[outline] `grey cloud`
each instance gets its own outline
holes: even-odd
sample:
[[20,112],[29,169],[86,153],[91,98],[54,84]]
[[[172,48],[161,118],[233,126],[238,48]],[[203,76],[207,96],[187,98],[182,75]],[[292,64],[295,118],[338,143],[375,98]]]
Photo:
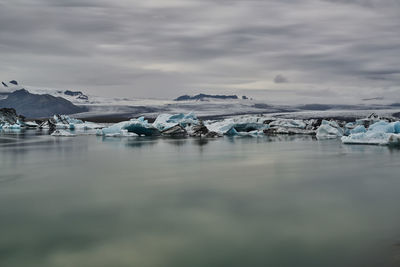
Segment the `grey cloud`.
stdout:
[[279,74],[275,76],[274,81],[276,83],[287,83],[288,81],[288,79],[282,75],[280,74]]
[[266,84],[261,89],[273,89],[276,72],[292,77],[290,85],[305,89],[311,86],[318,88],[310,92],[317,94],[327,88],[337,88],[337,98],[351,90],[356,94],[373,94],[383,88],[399,86],[400,78],[399,71],[400,37],[397,32],[400,27],[400,7],[398,1],[359,0],[345,1],[339,0],[233,1],[218,0],[164,1],[159,0],[139,1],[118,0],[114,1],[92,0],[0,0],[0,72],[4,79],[18,79],[26,84],[50,87],[80,87],[92,93],[147,97],[174,97],[179,94],[212,90],[216,92],[230,92],[238,87],[242,90],[254,90],[254,84]]

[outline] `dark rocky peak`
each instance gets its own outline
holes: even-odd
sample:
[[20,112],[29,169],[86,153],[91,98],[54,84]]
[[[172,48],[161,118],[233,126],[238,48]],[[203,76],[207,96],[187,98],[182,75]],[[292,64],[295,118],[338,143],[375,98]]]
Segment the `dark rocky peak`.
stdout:
[[12,80],[8,82],[15,85],[18,85],[18,82],[16,80]]
[[80,91],[75,91],[68,90],[64,91],[65,96],[66,95],[73,96],[79,96],[84,94]]
[[174,101],[179,101],[196,100],[215,99],[225,100],[226,99],[238,99],[237,95],[212,95],[200,93],[200,94],[194,96],[186,95],[179,96],[178,98],[174,99]]

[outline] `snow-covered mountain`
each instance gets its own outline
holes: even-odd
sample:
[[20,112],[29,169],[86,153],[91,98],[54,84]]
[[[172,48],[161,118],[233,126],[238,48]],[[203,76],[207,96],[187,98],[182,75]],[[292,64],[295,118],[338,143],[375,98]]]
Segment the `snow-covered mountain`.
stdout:
[[83,108],[74,117],[87,118],[92,118],[98,121],[117,121],[122,119],[143,116],[150,118],[154,118],[160,113],[187,113],[192,111],[202,118],[213,118],[247,114],[279,114],[284,117],[287,114],[310,117],[315,117],[319,114],[324,114],[324,116],[351,116],[356,113],[364,114],[368,115],[371,111],[386,110],[384,114],[391,114],[399,109],[398,105],[365,103],[354,105],[312,104],[292,105],[272,104],[267,101],[260,101],[245,97],[206,97],[210,95],[198,94],[202,101],[198,101],[196,96],[178,101],[171,99],[167,100],[111,97],[106,97],[89,94],[81,90],[62,90],[45,88],[23,85],[18,81],[13,80],[8,82],[3,81],[0,85],[0,99],[5,99],[12,92],[23,89],[27,90],[29,93],[37,95],[50,95],[57,98],[61,98],[70,102],[74,105]]

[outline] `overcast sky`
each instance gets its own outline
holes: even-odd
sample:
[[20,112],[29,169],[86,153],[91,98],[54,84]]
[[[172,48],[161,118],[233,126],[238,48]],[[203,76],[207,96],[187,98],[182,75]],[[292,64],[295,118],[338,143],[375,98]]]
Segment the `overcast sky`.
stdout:
[[137,97],[173,97],[185,93],[233,93],[242,91],[250,94],[265,95],[282,93],[282,97],[299,95],[343,98],[348,97],[398,97],[400,85],[400,0],[144,0],[0,0],[0,80],[16,79],[24,84],[52,88],[79,90],[98,94]]

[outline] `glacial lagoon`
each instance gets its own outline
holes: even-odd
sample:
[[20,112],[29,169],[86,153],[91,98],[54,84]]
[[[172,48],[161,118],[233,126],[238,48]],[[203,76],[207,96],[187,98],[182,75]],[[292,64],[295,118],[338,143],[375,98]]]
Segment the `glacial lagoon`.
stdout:
[[42,267],[75,266],[139,266],[143,267],[268,266],[286,267],[335,266],[400,266],[400,149],[382,146],[343,145],[340,140],[318,140],[309,136],[287,136],[250,138],[226,137],[213,139],[187,138],[178,139],[141,137],[109,138],[98,136],[54,137],[33,130],[19,133],[0,133],[0,266],[38,266]]

